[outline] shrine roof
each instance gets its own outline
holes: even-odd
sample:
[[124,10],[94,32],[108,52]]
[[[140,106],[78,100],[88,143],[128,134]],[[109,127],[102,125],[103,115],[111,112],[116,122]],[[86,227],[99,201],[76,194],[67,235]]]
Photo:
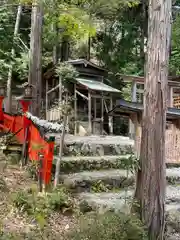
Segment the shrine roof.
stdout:
[[[116,114],[117,115],[127,115],[127,116],[133,113],[142,113],[143,111],[143,104],[135,102],[131,102],[120,99],[121,100],[117,100],[115,108],[109,112],[110,116],[114,111]],[[172,120],[179,119],[180,117],[180,109],[176,108],[168,108],[167,113],[167,120]]]
[[118,93],[120,93],[120,90],[119,90],[108,85],[101,82],[96,81],[89,79],[77,78],[76,80],[79,84],[84,86],[88,89],[99,91]]

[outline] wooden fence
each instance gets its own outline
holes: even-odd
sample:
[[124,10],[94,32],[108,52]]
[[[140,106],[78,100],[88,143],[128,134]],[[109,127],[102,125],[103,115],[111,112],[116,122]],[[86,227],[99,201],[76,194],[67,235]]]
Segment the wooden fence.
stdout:
[[[166,129],[165,144],[165,158],[167,163],[180,163],[180,130],[176,129],[168,129],[167,131]],[[139,157],[140,151],[141,139],[140,135],[137,135],[136,140],[135,148],[137,156],[138,157]]]

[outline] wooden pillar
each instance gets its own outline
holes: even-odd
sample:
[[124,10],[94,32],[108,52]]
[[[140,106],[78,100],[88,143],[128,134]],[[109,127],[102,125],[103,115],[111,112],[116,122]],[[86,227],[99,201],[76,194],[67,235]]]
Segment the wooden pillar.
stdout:
[[[69,106],[69,99],[68,101],[69,97],[69,93],[67,90],[65,94],[67,95],[65,95],[66,101],[66,106],[69,107],[68,104]],[[68,127],[69,130],[69,113],[68,111],[66,118],[66,124]],[[67,133],[69,133],[68,131]]]
[[134,82],[132,84],[132,102],[137,102],[137,95],[136,97],[137,89],[137,84],[138,83]]
[[63,78],[59,77],[59,103],[63,102],[62,101],[62,79]]
[[141,139],[142,130],[141,125],[141,118],[140,114],[138,117],[138,113],[135,113],[131,114],[131,120],[134,125],[135,133],[134,142],[135,140],[134,145],[135,155],[139,160],[140,155]]
[[[113,116],[111,115],[109,115],[109,130],[111,135],[113,135]],[[110,102],[110,112],[113,108],[113,100],[111,95]]]
[[91,94],[89,90],[88,91],[88,131],[91,135],[92,133],[92,128],[91,113],[92,108],[91,103]]
[[103,94],[102,92],[101,105],[101,127],[100,131],[102,131],[99,133],[103,134],[103,130],[104,116],[104,103]]
[[58,115],[59,120],[61,120],[62,114],[62,79],[63,78],[59,77],[59,103],[58,101],[59,109],[59,115],[58,113],[59,117]]
[[173,88],[171,85],[169,88],[169,107],[173,107]]
[[89,134],[92,134],[92,128],[91,113],[92,108],[91,103],[91,94],[88,89],[88,130]]
[[77,97],[76,88],[76,84],[74,84],[74,120],[75,118],[74,127],[74,135],[77,135]]
[[46,109],[45,112],[46,110],[45,116],[46,114],[46,120],[50,120],[48,118],[48,80],[46,80]]
[[[137,95],[136,97],[137,89],[137,84],[134,80],[132,83],[132,92],[131,90],[132,98],[132,102],[137,102]],[[129,137],[133,139],[135,139],[135,126],[131,119],[129,121]]]
[[93,128],[93,133],[95,133],[95,127],[97,116],[97,106],[96,102],[97,104],[96,99],[94,96],[93,101],[93,103],[94,107],[93,105],[94,111],[94,115]]

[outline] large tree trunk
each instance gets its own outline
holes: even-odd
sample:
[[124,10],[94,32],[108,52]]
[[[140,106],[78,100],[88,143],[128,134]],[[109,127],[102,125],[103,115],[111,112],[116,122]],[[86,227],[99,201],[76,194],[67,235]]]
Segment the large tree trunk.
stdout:
[[165,169],[165,131],[166,123],[167,95],[168,73],[169,50],[171,31],[171,0],[149,0],[149,10],[148,33],[148,43],[145,85],[144,108],[142,129],[141,150],[140,158],[141,170],[138,171],[135,198],[139,204],[140,215],[142,220],[147,226],[150,239],[154,240],[159,239],[159,240],[163,239],[164,229],[164,219],[165,197],[166,178]]
[[[13,65],[11,64],[9,68],[7,84],[7,112],[9,112],[10,113],[12,109],[12,79]],[[14,40],[12,41],[15,41],[15,39],[18,33],[19,29],[20,22],[22,10],[22,6],[21,3],[18,7],[17,13],[15,26],[14,31]],[[14,58],[15,56],[15,50],[13,45],[11,52],[11,57]]]
[[29,77],[29,83],[33,85],[33,95],[32,93],[33,101],[32,108],[31,110],[33,115],[39,116],[40,114],[41,103],[42,83],[42,3],[37,4],[37,0],[34,0],[32,4],[31,28],[30,50]]

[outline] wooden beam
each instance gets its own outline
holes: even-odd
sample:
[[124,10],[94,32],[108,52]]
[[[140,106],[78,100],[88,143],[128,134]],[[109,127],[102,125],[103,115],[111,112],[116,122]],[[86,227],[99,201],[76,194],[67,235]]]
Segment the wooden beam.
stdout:
[[47,90],[47,94],[48,94],[54,91],[59,88],[59,83],[57,86],[53,88],[48,91]]
[[106,103],[106,99],[103,98],[103,100],[106,112],[107,114],[109,111]]
[[[102,99],[102,95],[100,95],[92,94],[91,97],[93,98]],[[109,99],[110,101],[111,98],[112,97],[103,95],[104,100],[105,99]]]
[[76,93],[82,97],[83,98],[87,100],[87,102],[89,98],[83,94],[81,93],[77,90],[76,89]]

